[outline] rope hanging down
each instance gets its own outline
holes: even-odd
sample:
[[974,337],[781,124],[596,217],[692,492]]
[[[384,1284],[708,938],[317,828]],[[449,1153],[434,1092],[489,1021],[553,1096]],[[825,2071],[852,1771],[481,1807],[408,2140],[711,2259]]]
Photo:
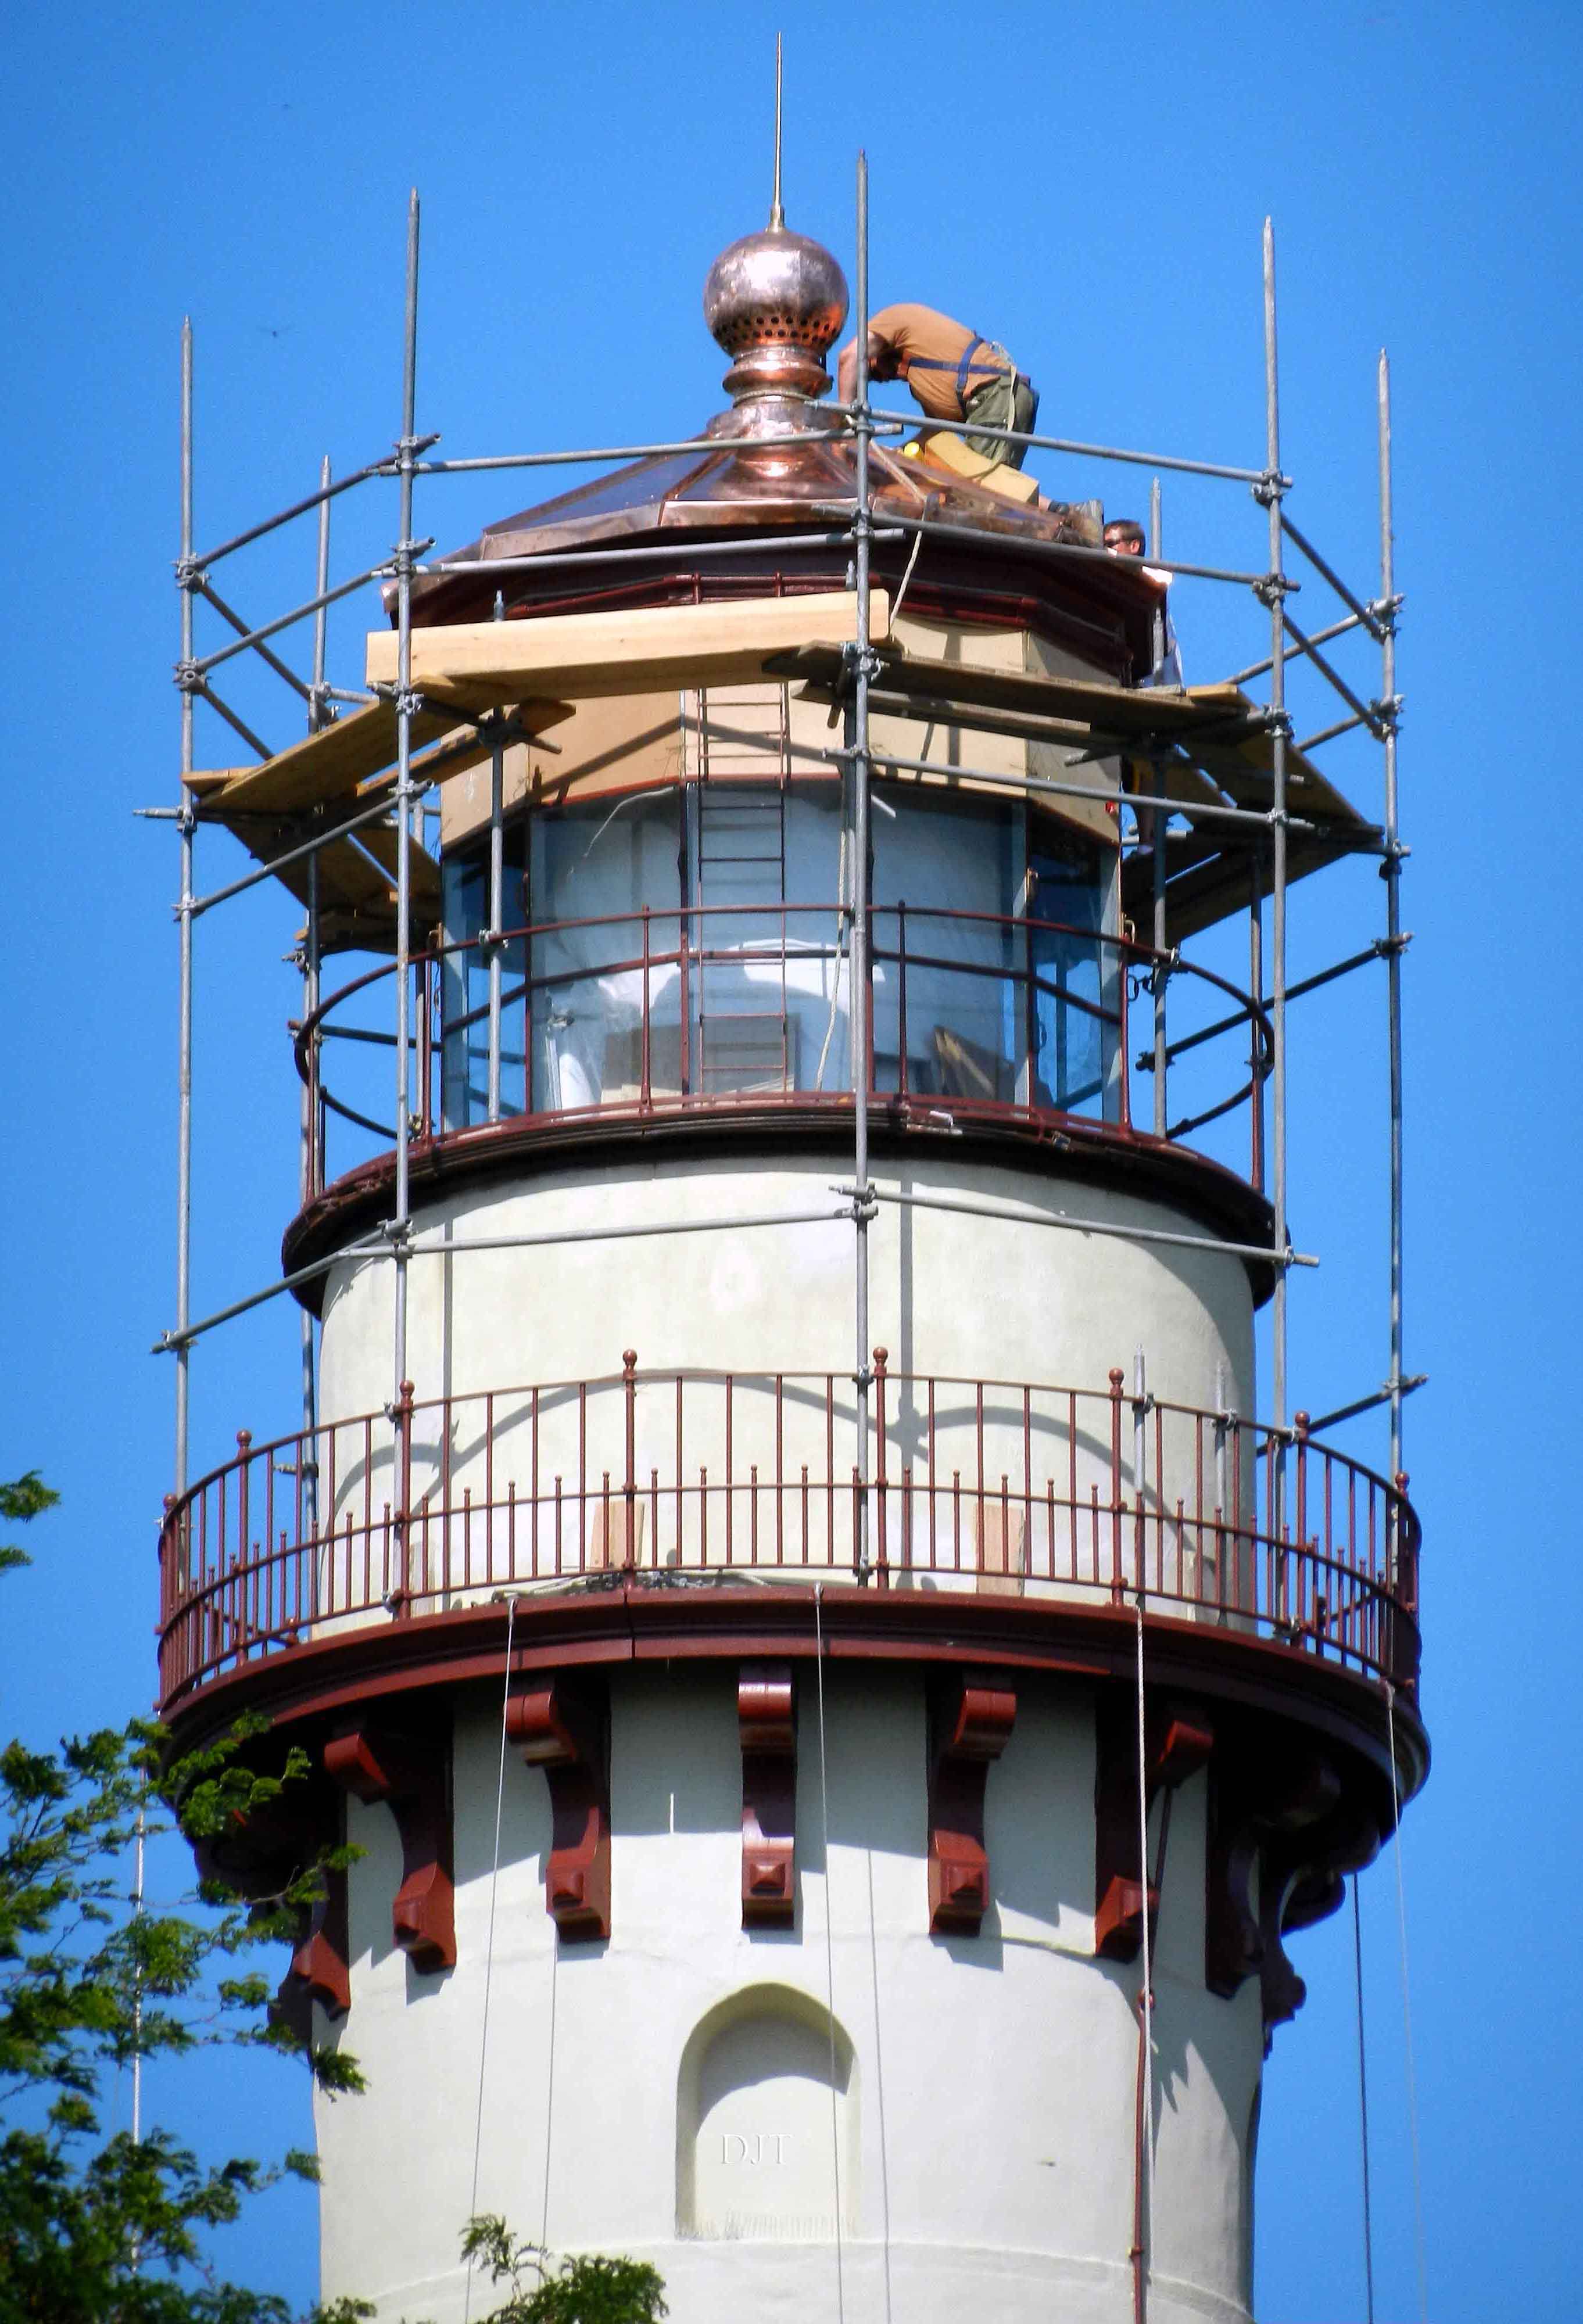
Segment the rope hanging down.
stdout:
[[[469,2218],[477,2217],[497,1892],[500,1858],[515,1600],[509,1599],[496,1803],[487,1931]],[[462,2324],[469,2324],[474,2270],[473,2258],[468,2255]]]
[[1136,1701],[1139,1829],[1139,1874],[1142,1889],[1142,1984],[1140,2000],[1142,2046],[1140,2067],[1143,2099],[1144,2143],[1142,2184],[1144,2197],[1143,2213],[1137,2230],[1139,2248],[1135,2255],[1139,2324],[1146,2315],[1146,2292],[1152,2242],[1155,2128],[1153,2109],[1153,1962],[1149,1900],[1148,1816],[1146,1759],[1143,1600],[1141,1590],[1136,1608]]
[[844,2324],[844,2268],[841,2224],[841,2188],[838,2100],[838,2062],[834,2006],[831,1871],[829,1854],[822,1633],[822,1583],[815,1584],[816,1658],[822,1846],[825,1875],[825,1931],[828,2023],[829,2050],[832,2156],[835,2197],[834,2221],[838,2319]]
[[1428,2324],[1427,2271],[1419,2128],[1411,2014],[1407,1924],[1393,1705],[1395,1689],[1387,1682],[1386,1691],[1389,1754],[1394,1825],[1394,1850],[1400,1948],[1407,2095],[1412,2173],[1416,2265],[1421,2324]]
[[1366,2324],[1375,2324],[1375,2293],[1372,2247],[1372,2198],[1361,1936],[1361,1920],[1358,1879],[1355,1872],[1352,1886],[1360,2113],[1363,2226],[1366,2311]]
[[875,2065],[875,2080],[877,2103],[882,2209],[884,2315],[886,2324],[892,2324],[891,2226],[888,2172],[888,2140],[885,2115],[884,2082],[881,2034],[880,1987],[874,1888],[874,1850],[866,1849],[868,1914]]

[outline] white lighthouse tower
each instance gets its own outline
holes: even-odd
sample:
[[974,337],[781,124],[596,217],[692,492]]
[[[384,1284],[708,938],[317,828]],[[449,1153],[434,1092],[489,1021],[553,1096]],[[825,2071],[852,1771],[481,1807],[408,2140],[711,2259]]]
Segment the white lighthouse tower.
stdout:
[[[229,1866],[245,1881],[343,1835],[363,1851],[302,1933],[283,1998],[358,2058],[368,2094],[320,2111],[324,2290],[451,2324],[468,2310],[458,2232],[480,2209],[548,2245],[652,2259],[679,2324],[768,2317],[1197,2324],[1249,2313],[1254,2147],[1269,2031],[1302,1999],[1282,1939],[1332,1907],[1426,1771],[1417,1700],[1417,1527],[1401,1485],[1328,1447],[1285,1403],[1287,885],[1358,853],[1385,861],[1396,973],[1393,700],[1381,687],[1391,797],[1384,825],[1354,811],[1291,738],[1279,444],[1250,480],[1271,512],[1271,572],[1249,576],[1273,626],[1272,701],[1175,682],[1165,562],[1107,552],[1096,504],[1060,505],[941,427],[922,439],[828,387],[848,289],[832,255],[776,223],[716,261],[704,296],[731,401],[694,439],[643,451],[421,566],[412,493],[440,469],[412,406],[413,226],[399,549],[361,677],[369,699],[333,720],[320,653],[306,740],[245,769],[197,769],[191,721],[223,654],[195,659],[190,620],[213,566],[183,540],[186,865],[196,824],[223,824],[303,903],[303,1201],[284,1238],[283,1278],[305,1311],[305,1425],[189,1482],[186,1453],[162,1533],[162,1698],[183,1738],[260,1707],[317,1771]],[[1194,958],[1235,914],[1253,935],[1248,991]],[[1258,1320],[1272,1339],[1274,1409],[1259,1417]],[[171,1338],[183,1370],[206,1331],[183,1307]],[[1367,618],[1390,652],[1389,562]]]

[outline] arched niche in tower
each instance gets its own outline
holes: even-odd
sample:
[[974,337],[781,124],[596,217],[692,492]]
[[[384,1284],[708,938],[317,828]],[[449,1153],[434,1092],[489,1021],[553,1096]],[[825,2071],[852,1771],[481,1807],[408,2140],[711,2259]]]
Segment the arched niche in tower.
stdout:
[[678,2075],[676,2217],[678,2236],[703,2240],[824,2242],[856,2232],[858,2215],[859,2107],[856,2061],[848,2035],[816,1999],[786,1985],[759,1984],[731,1997],[701,2017],[684,2047]]

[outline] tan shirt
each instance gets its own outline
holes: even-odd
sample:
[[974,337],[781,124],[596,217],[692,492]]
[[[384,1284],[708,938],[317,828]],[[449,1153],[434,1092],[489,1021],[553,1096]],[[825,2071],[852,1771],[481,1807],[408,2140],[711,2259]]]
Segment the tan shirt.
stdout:
[[[1004,350],[986,340],[973,347],[976,334],[949,318],[921,304],[902,302],[889,306],[870,318],[869,331],[893,355],[895,370],[925,413],[933,418],[962,420],[965,399],[992,378],[1012,368]],[[969,346],[973,350],[960,394],[958,386],[958,369]]]

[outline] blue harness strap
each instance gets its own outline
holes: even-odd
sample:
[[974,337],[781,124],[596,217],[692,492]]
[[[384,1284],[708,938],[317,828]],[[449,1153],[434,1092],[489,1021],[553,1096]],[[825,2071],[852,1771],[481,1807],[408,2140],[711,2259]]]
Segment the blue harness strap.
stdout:
[[970,373],[980,374],[980,384],[1003,374],[1011,365],[997,364],[973,364],[972,359],[977,349],[993,345],[980,335],[970,339],[958,362],[953,364],[946,360],[915,355],[909,358],[908,372],[918,368],[953,373],[959,400],[965,408],[968,392],[967,382]]
[[981,337],[975,337],[964,351],[958,367],[957,377],[957,387],[959,399],[965,406],[967,392],[966,384],[972,356],[978,347],[986,344]]

